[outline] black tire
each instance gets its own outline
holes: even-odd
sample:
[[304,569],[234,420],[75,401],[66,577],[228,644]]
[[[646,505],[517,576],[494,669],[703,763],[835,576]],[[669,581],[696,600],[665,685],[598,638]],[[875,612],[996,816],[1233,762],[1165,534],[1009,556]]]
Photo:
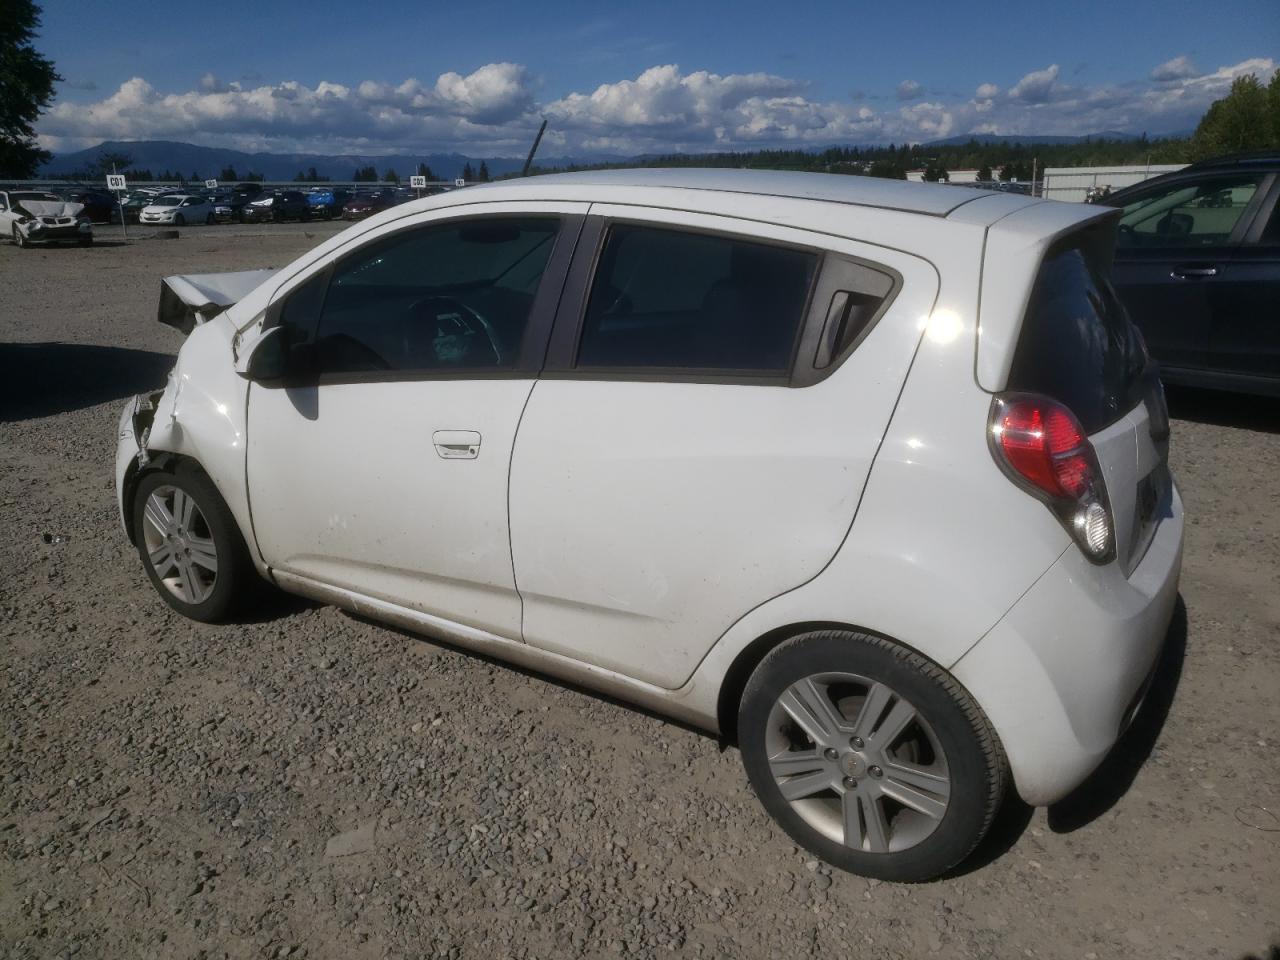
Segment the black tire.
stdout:
[[[249,607],[257,598],[263,583],[252,563],[242,535],[229,509],[213,484],[203,472],[193,465],[181,464],[175,472],[157,470],[145,475],[138,483],[131,506],[137,550],[150,580],[160,595],[174,610],[192,619],[209,623],[225,622]],[[208,594],[196,602],[189,602],[176,594],[158,572],[148,548],[148,521],[145,516],[147,503],[153,493],[172,487],[194,500],[200,516],[195,525],[199,536],[213,540],[217,569]]]
[[[764,807],[797,844],[845,871],[885,880],[916,883],[939,877],[963,861],[981,841],[995,817],[1005,793],[1007,763],[997,737],[978,705],[948,672],[922,656],[886,639],[856,632],[830,630],[798,635],[770,652],[751,675],[739,704],[738,733],[743,762],[753,787]],[[840,744],[839,761],[815,761],[835,773],[836,788],[801,799],[809,819],[782,794],[779,778],[770,767],[770,752],[784,734],[776,725],[782,695],[806,678],[850,674],[884,686],[914,710],[922,725],[906,727],[903,736],[892,735],[891,759],[900,749],[921,749],[927,756],[935,751],[928,744],[918,748],[907,739],[914,734],[924,743],[926,730],[941,753],[949,784],[942,814],[933,821],[891,799],[871,800],[888,824],[885,834],[897,839],[899,823],[905,836],[924,834],[895,850],[891,841],[886,852],[872,852],[870,823],[861,812],[852,821],[861,827],[857,849],[833,838],[813,824],[842,812],[847,798],[892,784],[898,788],[893,772],[878,774],[886,780],[873,780],[880,766],[869,766],[868,756],[854,751],[852,739]],[[845,721],[860,707],[857,696],[842,700],[836,683],[820,688]],[[887,726],[892,707],[878,721]],[[840,688],[854,694],[857,685]],[[807,751],[808,743],[793,749]]]
[[14,244],[20,248],[25,248],[28,246],[28,242],[16,224],[12,228],[12,239]]
[[94,242],[93,236],[85,236],[79,238],[79,246],[85,247],[92,246]]
[[206,215],[205,225],[214,225],[216,222],[216,217],[212,212]]
[[174,220],[174,226],[181,227],[186,225],[185,217],[181,214],[176,214]]

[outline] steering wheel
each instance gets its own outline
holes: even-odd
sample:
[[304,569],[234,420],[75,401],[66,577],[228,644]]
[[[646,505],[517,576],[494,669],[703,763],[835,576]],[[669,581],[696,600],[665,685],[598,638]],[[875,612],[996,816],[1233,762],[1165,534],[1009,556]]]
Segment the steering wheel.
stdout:
[[[415,356],[416,350],[413,341],[421,336],[431,336],[431,347],[438,365],[477,366],[498,365],[502,363],[503,353],[499,337],[490,323],[475,309],[454,298],[445,296],[431,296],[412,303],[409,312],[413,322],[403,329],[403,346],[406,357]],[[481,336],[485,342],[478,349],[492,353],[492,362],[486,357],[475,357],[476,342]]]

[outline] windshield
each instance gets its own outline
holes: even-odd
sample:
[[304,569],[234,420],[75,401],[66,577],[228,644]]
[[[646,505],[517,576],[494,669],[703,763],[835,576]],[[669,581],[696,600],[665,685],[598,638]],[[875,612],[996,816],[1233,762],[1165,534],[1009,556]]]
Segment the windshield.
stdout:
[[153,203],[154,206],[178,206],[182,201],[183,197],[171,196],[157,198]]
[[59,203],[66,202],[61,198],[51,193],[31,192],[23,192],[10,194],[10,200],[14,203],[20,203],[26,201],[34,201]]

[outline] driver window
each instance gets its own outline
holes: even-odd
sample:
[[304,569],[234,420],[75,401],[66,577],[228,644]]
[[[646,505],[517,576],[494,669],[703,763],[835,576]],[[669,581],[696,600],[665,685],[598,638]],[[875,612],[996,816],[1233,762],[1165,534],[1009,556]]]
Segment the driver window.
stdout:
[[316,332],[315,351],[319,374],[336,374],[378,371],[440,371],[514,367],[538,286],[560,226],[556,217],[499,217],[459,221],[409,230],[372,243],[338,263],[333,273]]
[[1197,247],[1225,245],[1261,182],[1257,176],[1231,176],[1181,183],[1147,195],[1126,205],[1119,226],[1117,246],[1131,248]]

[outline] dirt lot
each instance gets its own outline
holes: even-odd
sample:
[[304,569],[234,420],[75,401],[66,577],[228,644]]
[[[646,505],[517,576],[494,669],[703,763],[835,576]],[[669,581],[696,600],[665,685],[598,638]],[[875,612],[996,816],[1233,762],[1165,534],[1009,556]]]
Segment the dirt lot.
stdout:
[[319,606],[283,601],[254,623],[213,628],[178,619],[154,594],[116,521],[112,475],[116,418],[124,397],[162,383],[181,336],[153,320],[161,275],[280,265],[337,230],[335,225],[186,229],[179,240],[115,243],[108,227],[94,249],[0,250],[0,955],[7,957],[304,957],[789,956],[1131,958],[1240,958],[1280,948],[1280,481],[1280,404],[1175,393],[1173,461],[1190,517],[1180,616],[1154,694],[1117,753],[1078,795],[1048,811],[1009,807],[990,842],[953,878],[901,887],[832,872],[795,848],[756,805],[734,749],[660,719]]

